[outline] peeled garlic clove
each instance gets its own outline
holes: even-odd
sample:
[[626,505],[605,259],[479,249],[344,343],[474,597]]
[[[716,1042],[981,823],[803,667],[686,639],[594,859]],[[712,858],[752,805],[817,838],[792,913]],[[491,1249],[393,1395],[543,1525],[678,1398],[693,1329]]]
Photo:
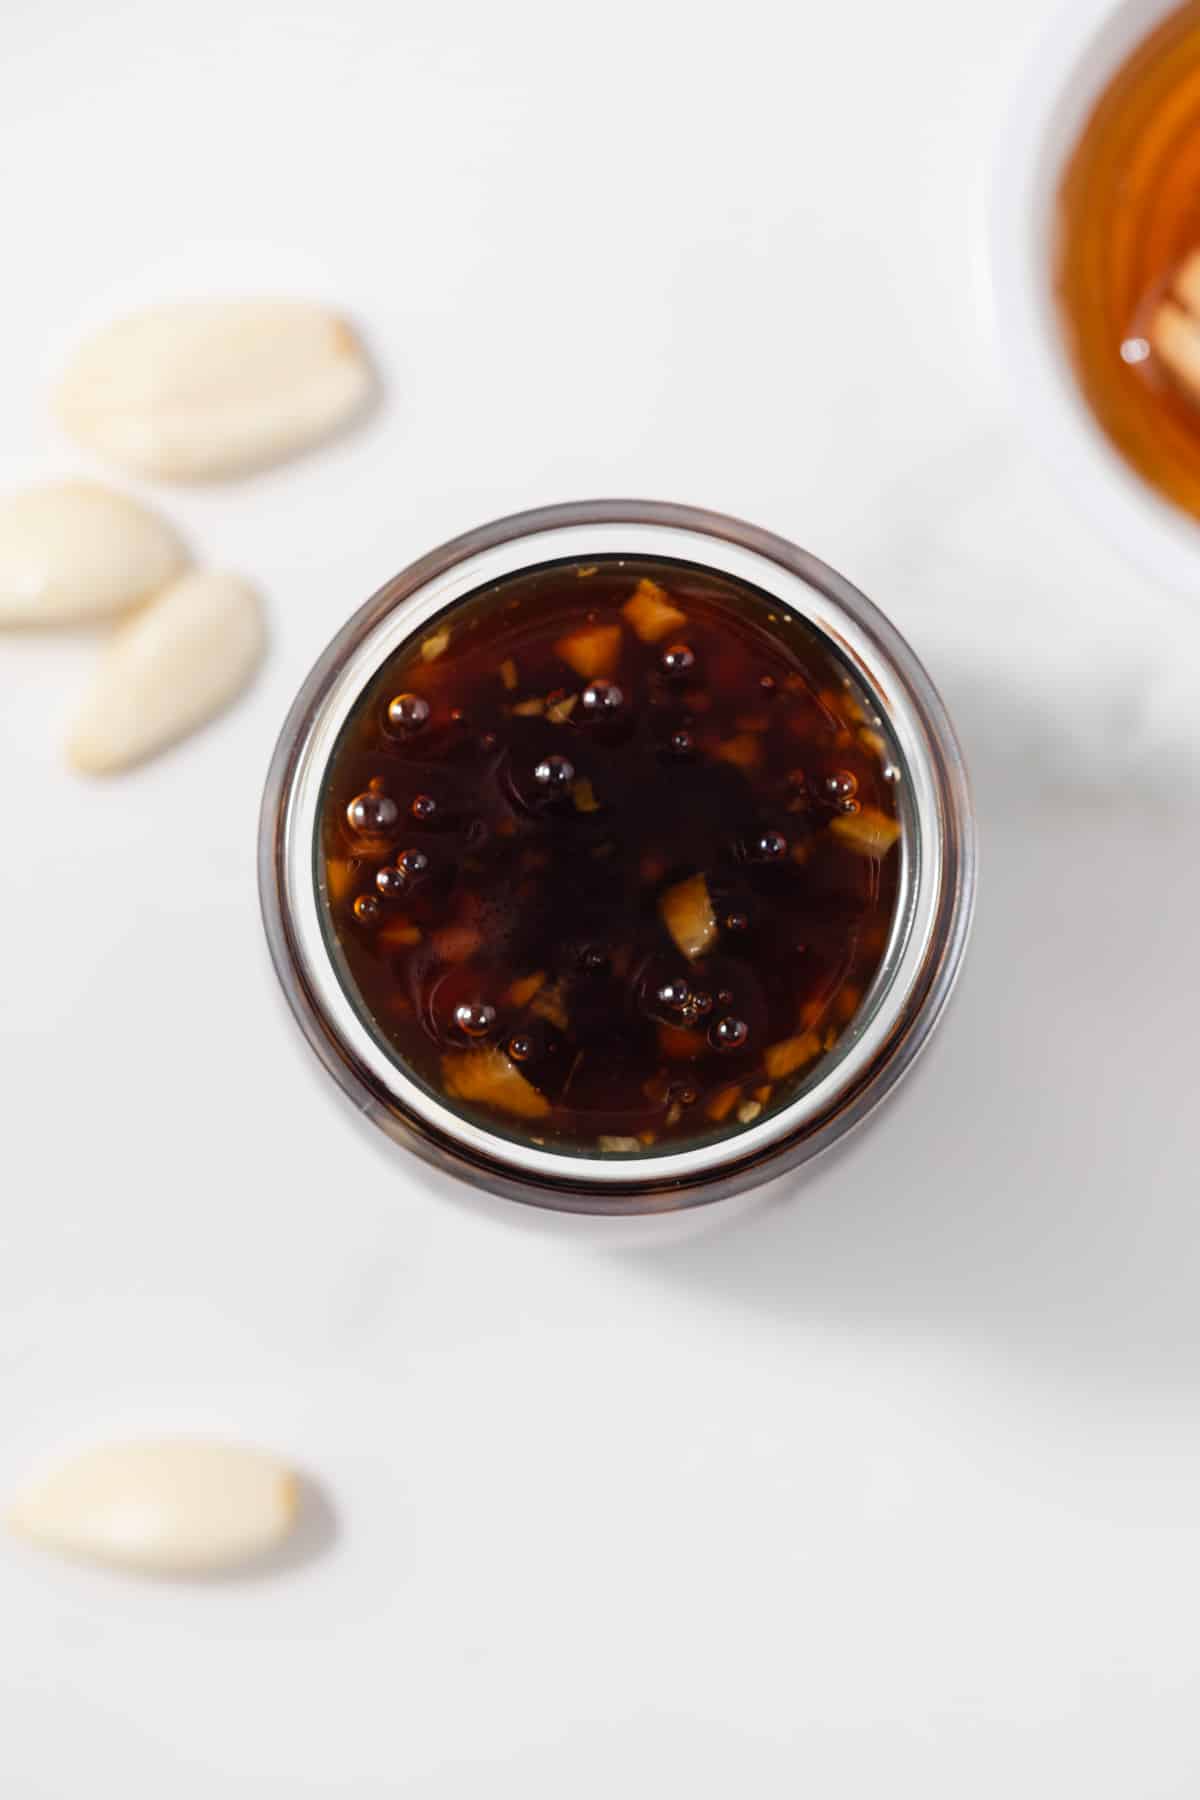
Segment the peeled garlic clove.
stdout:
[[257,1557],[280,1542],[294,1525],[299,1505],[298,1477],[274,1457],[251,1449],[185,1440],[99,1447],[85,1452],[28,1486],[7,1511],[7,1524],[39,1546],[73,1556],[154,1572],[181,1573],[217,1570]]
[[180,303],[155,307],[114,323],[88,340],[74,356],[57,391],[54,410],[63,426],[77,441],[138,475],[187,481],[238,475],[282,461],[332,434],[363,408],[374,386],[371,371],[358,339],[344,320],[316,304],[264,301]]
[[157,515],[130,498],[89,481],[71,480],[36,486],[0,500],[0,625],[55,625],[103,620],[138,605],[188,565],[187,551],[174,531]]
[[119,629],[103,653],[66,748],[70,762],[84,773],[108,773],[131,765],[187,734],[221,710],[247,683],[260,660],[265,640],[260,604],[252,587],[232,575],[192,570],[171,584],[147,607]]

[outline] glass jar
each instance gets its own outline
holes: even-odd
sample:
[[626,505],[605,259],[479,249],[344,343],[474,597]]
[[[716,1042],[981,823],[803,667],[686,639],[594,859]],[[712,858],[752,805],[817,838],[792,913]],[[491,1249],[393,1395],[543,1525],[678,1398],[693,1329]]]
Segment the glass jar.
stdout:
[[[717,514],[658,502],[596,501],[540,509],[490,523],[434,551],[395,577],[351,617],[313,667],[287,717],[269,771],[261,817],[259,871],[262,910],[272,959],[294,1015],[317,1055],[357,1107],[394,1140],[437,1166],[508,1197],[564,1210],[619,1214],[664,1210],[724,1197],[807,1161],[867,1116],[910,1066],[945,1006],[961,964],[971,921],[976,869],[975,829],[963,758],[941,700],[914,653],[881,613],[846,580],[808,553],[765,531]],[[852,1024],[777,1112],[725,1138],[642,1156],[597,1156],[490,1131],[414,1078],[352,1002],[331,947],[319,852],[322,797],[332,754],[355,704],[387,658],[457,602],[506,576],[545,564],[615,555],[689,564],[747,583],[816,630],[866,691],[896,746],[901,839],[898,897],[886,951]]]

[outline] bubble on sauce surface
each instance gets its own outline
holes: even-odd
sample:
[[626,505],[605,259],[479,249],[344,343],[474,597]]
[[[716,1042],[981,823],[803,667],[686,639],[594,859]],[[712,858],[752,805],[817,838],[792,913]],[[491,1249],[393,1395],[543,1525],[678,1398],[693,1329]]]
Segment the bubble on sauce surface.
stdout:
[[749,1028],[745,1021],[732,1015],[726,1015],[715,1022],[709,1031],[709,1040],[717,1050],[739,1050],[745,1046],[749,1038]]
[[369,789],[351,800],[347,808],[346,816],[351,829],[360,835],[370,836],[384,834],[395,826],[399,818],[399,810],[394,801],[385,794]]
[[841,801],[852,797],[857,793],[858,782],[853,773],[845,770],[834,770],[826,776],[822,785],[826,798],[832,801]]
[[599,678],[589,683],[582,691],[581,702],[585,713],[596,718],[607,716],[619,712],[624,705],[625,696],[622,689],[614,682]]
[[379,894],[386,898],[400,898],[408,889],[408,879],[399,867],[385,865],[376,872],[375,883]]
[[671,678],[678,678],[689,675],[694,669],[696,664],[696,655],[689,645],[682,643],[674,643],[662,651],[660,658],[660,664],[663,674]]
[[407,692],[398,695],[390,701],[387,711],[388,720],[394,729],[407,733],[417,731],[428,722],[431,712],[429,704],[422,696]]
[[533,772],[535,781],[543,788],[551,792],[563,792],[575,779],[575,768],[566,756],[559,753],[553,753],[541,759],[535,766]]
[[454,1020],[459,1029],[468,1037],[479,1038],[486,1036],[495,1026],[497,1019],[496,1009],[489,1004],[477,1001],[460,1003],[455,1009]]

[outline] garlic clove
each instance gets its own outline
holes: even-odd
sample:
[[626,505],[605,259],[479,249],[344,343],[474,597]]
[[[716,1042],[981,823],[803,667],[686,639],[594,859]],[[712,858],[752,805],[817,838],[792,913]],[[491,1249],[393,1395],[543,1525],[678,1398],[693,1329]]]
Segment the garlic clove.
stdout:
[[160,516],[131,498],[88,480],[68,480],[35,486],[0,500],[0,625],[24,626],[77,624],[105,620],[140,604],[186,567],[188,557],[181,539]]
[[118,629],[102,657],[78,713],[67,746],[68,760],[80,771],[96,774],[124,769],[176,741],[222,710],[247,684],[261,659],[266,638],[258,595],[247,583],[229,574],[193,570],[168,586],[151,605]]
[[24,1488],[6,1514],[8,1526],[41,1547],[72,1556],[149,1572],[196,1573],[227,1568],[259,1556],[282,1541],[294,1525],[300,1505],[298,1476],[275,1457],[252,1449],[190,1440],[168,1440],[89,1449]]
[[343,319],[323,307],[307,303],[257,300],[179,303],[158,306],[115,322],[86,341],[69,364],[55,396],[55,414],[73,439],[139,476],[193,482],[239,475],[286,460],[336,432],[365,407],[375,386],[372,371],[357,336]]

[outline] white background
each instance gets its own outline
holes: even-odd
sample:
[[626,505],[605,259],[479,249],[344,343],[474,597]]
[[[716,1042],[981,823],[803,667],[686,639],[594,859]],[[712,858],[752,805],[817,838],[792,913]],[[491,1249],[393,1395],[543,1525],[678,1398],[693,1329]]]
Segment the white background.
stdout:
[[[257,577],[271,608],[273,651],[253,694],[223,722],[132,777],[89,785],[63,772],[58,748],[93,647],[70,638],[0,641],[2,1204],[0,1208],[0,1489],[65,1447],[132,1432],[201,1430],[279,1448],[320,1484],[295,1554],[265,1574],[202,1584],[142,1583],[0,1545],[0,1782],[7,1800],[80,1795],[590,1800],[629,1796],[1174,1800],[1198,1791],[1200,1328],[1195,1113],[1200,713],[1194,612],[1125,569],[1060,500],[1009,410],[978,283],[979,173],[1043,14],[1042,0],[572,5],[14,0],[0,25],[0,167],[4,168],[0,476],[7,485],[86,466],[47,424],[47,382],[88,323],[164,294],[269,291],[330,296],[356,316],[382,369],[387,401],[365,430],[293,467],[234,487],[156,494],[205,558]],[[682,500],[735,512],[802,542],[859,582],[910,632],[956,711],[978,786],[985,876],[974,949],[950,1018],[916,1077],[857,1140],[802,1179],[676,1220],[590,1222],[539,1214],[442,1181],[359,1126],[284,1016],[261,940],[254,892],[255,808],[274,736],[306,667],[352,607],[408,560],[452,533],[517,506],[612,492]]]

